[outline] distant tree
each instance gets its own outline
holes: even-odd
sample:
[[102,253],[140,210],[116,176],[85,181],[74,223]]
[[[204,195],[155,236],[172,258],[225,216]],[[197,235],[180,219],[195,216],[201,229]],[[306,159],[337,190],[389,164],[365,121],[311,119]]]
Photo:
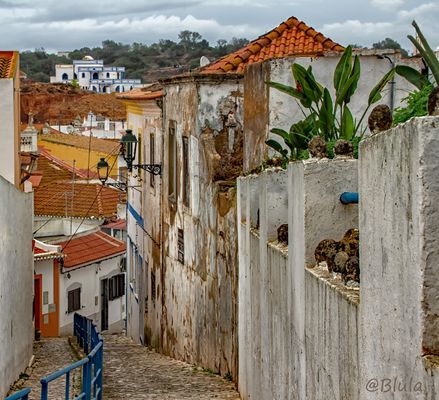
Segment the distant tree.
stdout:
[[197,32],[196,32],[185,30],[186,31],[181,31],[178,36],[180,40],[179,44],[183,46],[186,52],[187,51],[193,50],[197,48],[199,43],[203,40],[201,35]]
[[350,46],[354,49],[365,49],[366,47],[355,43],[354,44],[350,44]]
[[244,47],[248,44],[249,44],[249,40],[244,38],[239,38],[233,37],[230,41],[228,47],[228,51],[230,48],[230,52],[232,52],[240,49]]
[[383,40],[375,43],[371,46],[375,49],[397,49],[401,51],[401,56],[407,58],[408,56],[408,52],[404,49],[401,46],[398,42],[390,38],[387,38]]

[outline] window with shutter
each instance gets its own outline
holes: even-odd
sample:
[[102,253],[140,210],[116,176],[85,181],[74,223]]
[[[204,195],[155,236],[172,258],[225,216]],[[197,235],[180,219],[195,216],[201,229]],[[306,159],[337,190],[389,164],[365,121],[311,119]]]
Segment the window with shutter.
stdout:
[[82,289],[78,288],[67,292],[69,293],[68,294],[68,313],[71,313],[80,309],[81,308],[80,297],[80,292],[81,290]]

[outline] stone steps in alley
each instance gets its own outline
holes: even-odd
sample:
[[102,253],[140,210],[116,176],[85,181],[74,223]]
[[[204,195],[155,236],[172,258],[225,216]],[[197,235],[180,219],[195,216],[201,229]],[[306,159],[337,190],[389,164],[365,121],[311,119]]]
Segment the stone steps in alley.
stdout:
[[[128,338],[122,335],[104,335],[104,400],[122,400],[165,399],[182,400],[186,399],[207,400],[211,399],[224,400],[239,400],[239,395],[235,389],[234,384],[217,375],[212,374],[194,366],[157,353],[143,346],[135,344]],[[29,400],[39,400],[41,393],[40,379],[45,376],[62,368],[78,360],[69,343],[67,338],[40,339],[34,343],[34,351],[35,359],[31,373],[28,379],[21,381],[16,390],[26,387],[32,388]],[[65,379],[61,378],[49,384],[49,400],[64,400],[65,386]],[[73,378],[75,395],[79,392],[80,384],[79,372]]]

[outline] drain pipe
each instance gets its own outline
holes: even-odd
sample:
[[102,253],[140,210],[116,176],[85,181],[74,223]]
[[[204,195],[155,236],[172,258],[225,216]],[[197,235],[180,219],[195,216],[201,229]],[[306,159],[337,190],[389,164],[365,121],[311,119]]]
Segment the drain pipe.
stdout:
[[[395,85],[396,87],[395,77],[393,76],[392,80],[389,82],[391,86],[390,95],[390,108],[392,112],[394,110],[395,96]],[[383,57],[389,60],[392,70],[395,66],[395,64],[394,60],[387,55],[384,55]]]
[[358,192],[343,192],[340,196],[340,202],[345,205],[352,204],[358,204],[359,200],[359,196]]

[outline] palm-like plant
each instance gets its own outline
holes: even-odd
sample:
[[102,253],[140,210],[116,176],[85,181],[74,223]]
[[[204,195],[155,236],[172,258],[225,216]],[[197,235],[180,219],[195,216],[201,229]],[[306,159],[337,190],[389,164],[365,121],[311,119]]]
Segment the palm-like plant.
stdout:
[[333,83],[335,91],[335,98],[331,96],[329,90],[316,81],[311,66],[306,68],[296,63],[292,65],[292,72],[296,87],[290,86],[275,82],[267,82],[268,85],[295,98],[304,114],[305,118],[297,123],[292,125],[289,132],[278,128],[272,129],[271,132],[282,137],[289,150],[283,148],[281,144],[274,139],[270,139],[266,143],[281,154],[285,158],[296,159],[307,146],[308,142],[313,136],[320,135],[327,141],[332,141],[338,139],[352,140],[358,133],[362,122],[371,105],[377,102],[381,97],[381,93],[386,84],[394,77],[395,69],[390,70],[371,91],[366,108],[358,121],[355,120],[349,107],[349,103],[357,88],[361,73],[360,63],[358,55],[352,56],[352,47],[348,45],[335,69],[333,77]]

